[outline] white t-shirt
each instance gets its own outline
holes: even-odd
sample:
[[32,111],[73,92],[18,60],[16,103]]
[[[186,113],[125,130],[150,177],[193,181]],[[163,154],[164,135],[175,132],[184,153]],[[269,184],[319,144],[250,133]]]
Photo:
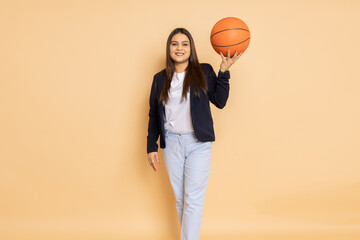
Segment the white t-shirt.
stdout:
[[182,133],[194,132],[194,131],[191,119],[190,106],[190,91],[187,92],[187,97],[181,102],[183,88],[183,84],[185,76],[185,72],[180,73],[174,73],[171,83],[169,94],[169,99],[165,107],[165,129],[171,132]]

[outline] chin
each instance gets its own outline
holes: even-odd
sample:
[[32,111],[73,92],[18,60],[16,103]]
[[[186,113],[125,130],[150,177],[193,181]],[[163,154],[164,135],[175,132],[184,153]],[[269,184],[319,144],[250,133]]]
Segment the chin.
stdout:
[[172,57],[173,62],[176,63],[185,63],[189,61],[189,58],[185,59],[180,59],[182,60],[173,59]]

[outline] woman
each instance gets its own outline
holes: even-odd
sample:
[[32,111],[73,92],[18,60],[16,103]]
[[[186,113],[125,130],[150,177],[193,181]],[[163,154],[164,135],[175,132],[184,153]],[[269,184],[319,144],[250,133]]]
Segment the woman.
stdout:
[[155,161],[159,164],[157,140],[160,134],[160,145],[163,149],[165,164],[176,200],[176,207],[181,225],[181,240],[195,240],[199,239],[201,223],[206,189],[209,177],[212,143],[215,139],[209,101],[219,108],[224,108],[229,94],[229,69],[241,55],[236,52],[231,59],[229,50],[226,58],[221,54],[220,70],[217,77],[210,64],[199,64],[193,39],[190,33],[185,28],[176,28],[170,34],[167,41],[166,56],[166,68],[154,75],[150,96],[150,104],[147,146],[148,160],[152,168],[156,171]]

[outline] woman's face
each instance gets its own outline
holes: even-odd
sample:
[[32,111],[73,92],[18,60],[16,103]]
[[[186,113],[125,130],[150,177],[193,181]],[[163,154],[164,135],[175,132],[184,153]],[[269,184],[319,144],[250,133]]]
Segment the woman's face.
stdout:
[[188,61],[191,53],[190,42],[189,38],[184,34],[180,33],[176,33],[172,38],[170,44],[170,54],[171,58],[174,62],[175,63],[184,63]]

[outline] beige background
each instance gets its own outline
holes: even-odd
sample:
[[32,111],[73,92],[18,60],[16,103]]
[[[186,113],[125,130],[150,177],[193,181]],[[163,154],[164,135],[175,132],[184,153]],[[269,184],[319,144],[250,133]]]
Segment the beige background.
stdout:
[[209,36],[212,26],[222,18],[230,16],[241,18],[249,26],[252,36],[249,48],[231,70],[231,90],[227,106],[222,111],[212,106],[217,140],[213,146],[211,173],[205,203],[201,236],[203,240],[221,239],[266,240],[296,239],[337,240],[360,239],[360,76],[359,72],[360,40],[360,2],[347,0],[251,1],[236,0],[222,1],[158,1],[22,1],[0,0],[0,239],[161,239],[172,240],[179,239],[180,230],[172,191],[162,158],[159,170],[155,174],[146,161],[146,142],[150,87],[153,75],[164,67],[165,45],[168,34],[176,27],[185,27],[193,34],[200,62],[208,62],[218,71],[221,59],[210,46]]

